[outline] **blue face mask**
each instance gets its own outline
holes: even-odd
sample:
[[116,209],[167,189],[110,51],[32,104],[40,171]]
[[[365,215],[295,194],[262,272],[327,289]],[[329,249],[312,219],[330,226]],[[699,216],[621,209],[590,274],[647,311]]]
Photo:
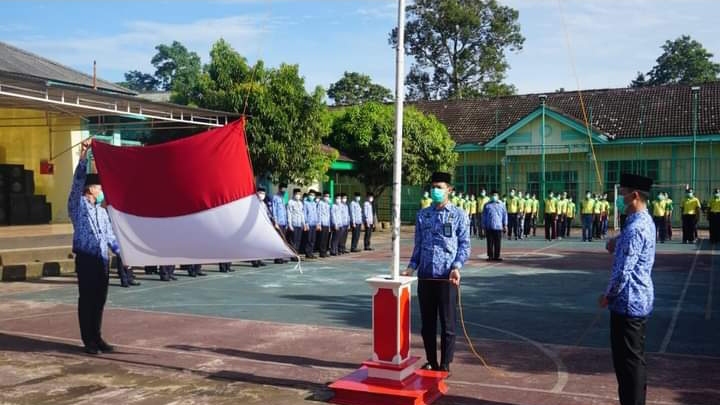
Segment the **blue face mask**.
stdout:
[[442,203],[445,199],[448,190],[444,189],[435,187],[431,189],[431,198],[434,204],[435,203]]
[[102,204],[105,198],[104,199],[104,194],[101,190],[96,198],[95,204],[98,205]]

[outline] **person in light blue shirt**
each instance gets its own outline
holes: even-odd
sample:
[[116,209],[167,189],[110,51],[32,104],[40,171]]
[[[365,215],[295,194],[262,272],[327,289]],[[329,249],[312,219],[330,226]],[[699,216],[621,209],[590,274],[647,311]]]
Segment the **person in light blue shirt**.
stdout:
[[341,193],[341,201],[342,207],[341,211],[342,217],[342,222],[341,231],[338,248],[338,254],[346,254],[350,252],[347,249],[347,241],[348,231],[350,227],[351,221],[350,207],[347,203],[347,193]]
[[329,248],[329,238],[331,230],[331,220],[330,197],[330,192],[324,191],[321,199],[317,204],[318,221],[321,228],[319,241],[318,245],[319,255],[322,258],[327,257]]
[[618,393],[621,405],[638,404],[645,404],[646,390],[646,364],[644,356],[647,320],[653,309],[654,291],[652,272],[655,256],[656,229],[653,220],[648,211],[647,205],[653,180],[649,178],[627,173],[622,173],[619,192],[623,199],[627,216],[625,225],[618,236],[607,242],[607,250],[615,256],[610,279],[604,293],[600,296],[599,305],[610,309],[610,327],[612,358],[618,384]]
[[[409,264],[403,274],[407,276],[412,275],[415,270],[418,274],[418,298],[421,314],[421,329],[427,361],[423,369],[449,372],[449,366],[453,359],[455,342],[457,290],[460,280],[460,271],[470,255],[470,243],[468,217],[463,210],[449,201],[448,196],[451,186],[451,174],[442,172],[435,172],[432,176],[431,198],[434,204],[417,212],[415,231],[415,243]],[[438,364],[436,344],[438,315],[440,317],[441,357]]]
[[[284,199],[287,188],[287,184],[283,183],[279,185],[278,191],[272,198],[271,205],[271,209],[273,224],[277,230],[282,236],[283,238],[287,238],[287,213]],[[277,264],[287,263],[287,260],[282,258],[276,258],[274,262]]]
[[361,193],[355,192],[353,201],[350,204],[350,219],[352,232],[351,247],[351,252],[359,252],[358,245],[361,231],[363,223],[363,217],[362,208],[360,204],[361,198]]
[[330,246],[330,256],[337,256],[339,252],[339,243],[342,235],[343,213],[344,208],[342,205],[341,196],[336,194],[334,203],[331,207],[330,212],[332,233],[331,237]]
[[363,204],[363,225],[365,229],[364,236],[364,250],[374,250],[371,246],[371,238],[374,226],[374,212],[373,208],[374,194],[368,191],[365,202]]
[[318,216],[318,203],[315,202],[316,191],[311,189],[308,193],[306,200],[303,202],[304,212],[307,227],[305,249],[306,258],[311,259],[316,258],[314,251],[318,232],[321,232],[321,225]]
[[500,255],[502,236],[503,232],[507,232],[508,218],[508,214],[505,206],[499,198],[498,192],[493,190],[491,193],[490,201],[486,204],[483,210],[483,218],[482,222],[485,229],[486,236],[487,252],[488,260],[493,261],[501,261]]
[[73,237],[72,250],[75,255],[75,265],[78,282],[78,315],[82,341],[86,353],[95,355],[100,352],[112,352],[114,348],[102,339],[101,328],[104,308],[107,298],[109,278],[110,250],[117,255],[121,252],[107,212],[101,205],[104,200],[104,195],[98,174],[87,174],[87,153],[92,141],[87,140],[82,143],[79,161],[75,170],[68,200],[68,213],[73,225]]
[[302,235],[307,229],[304,211],[304,205],[302,201],[302,193],[300,188],[293,189],[292,199],[287,204],[288,230],[288,235],[296,252],[300,253],[301,247]]

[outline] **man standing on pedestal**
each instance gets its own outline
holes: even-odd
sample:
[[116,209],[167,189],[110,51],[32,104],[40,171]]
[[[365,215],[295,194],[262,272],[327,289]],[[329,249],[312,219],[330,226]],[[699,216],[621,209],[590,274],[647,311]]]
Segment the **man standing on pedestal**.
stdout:
[[[403,275],[410,276],[416,269],[418,273],[418,298],[421,314],[421,329],[427,360],[423,368],[427,370],[449,371],[449,366],[453,359],[455,342],[457,291],[460,281],[460,271],[470,254],[470,241],[467,215],[447,199],[451,186],[451,174],[442,172],[435,172],[432,176],[431,196],[433,205],[418,212],[416,220],[414,249],[408,266]],[[437,360],[436,338],[438,316],[440,317],[441,335],[441,358],[439,364]]]

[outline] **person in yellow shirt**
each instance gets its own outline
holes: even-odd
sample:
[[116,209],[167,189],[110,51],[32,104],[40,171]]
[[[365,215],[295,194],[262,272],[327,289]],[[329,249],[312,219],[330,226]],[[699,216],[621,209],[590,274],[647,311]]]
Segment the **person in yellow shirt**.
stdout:
[[714,244],[720,242],[720,188],[715,188],[713,197],[709,203],[709,215],[708,217],[710,225],[710,243]]
[[593,206],[593,238],[597,240],[601,240],[601,218],[602,210],[603,206],[600,193],[594,195],[595,203]]
[[518,212],[517,216],[518,220],[518,226],[517,239],[524,239],[525,219],[525,200],[523,192],[519,191],[518,194]]
[[580,209],[582,225],[582,241],[585,242],[586,241],[591,242],[593,237],[593,217],[595,201],[592,197],[592,193],[588,190],[586,193],[585,197],[580,203]]
[[519,203],[519,199],[516,195],[516,190],[513,188],[511,188],[509,195],[506,200],[506,204],[508,217],[508,240],[511,240],[514,234],[515,241],[518,239],[518,221]]
[[485,239],[485,232],[484,225],[482,219],[483,215],[482,215],[485,205],[490,201],[490,197],[487,196],[486,190],[483,187],[480,192],[480,197],[478,201],[479,205],[478,206],[478,214],[477,218],[478,224],[478,237],[481,239]]
[[701,210],[701,204],[698,198],[694,196],[694,190],[690,188],[686,190],[686,195],[681,204],[683,228],[683,244],[694,242],[696,238],[696,228],[699,218]]
[[661,192],[659,192],[656,199],[652,201],[651,206],[653,219],[656,228],[657,234],[656,238],[661,242],[659,243],[664,243],[666,238],[666,229],[665,222],[666,214],[665,210],[666,206],[664,194]]
[[559,200],[557,202],[557,217],[558,239],[561,240],[564,236],[566,231],[565,226],[566,228],[566,221],[567,199],[567,192],[563,192],[560,196]]
[[545,200],[544,218],[545,236],[546,241],[550,241],[557,238],[557,200],[554,194],[551,190]]
[[527,192],[524,204],[524,219],[523,223],[524,225],[523,234],[524,238],[528,238],[532,227],[532,214],[533,210],[534,202],[529,192],[528,194]]
[[534,238],[536,236],[536,232],[537,220],[539,212],[539,201],[536,194],[533,194],[532,197],[533,201],[532,214],[532,232]]
[[468,210],[470,222],[470,237],[477,236],[477,222],[476,224],[477,210],[478,202],[474,194],[471,194],[468,201]]
[[422,198],[420,202],[420,208],[423,209],[428,207],[432,204],[432,200],[429,195],[429,191],[425,191]]
[[610,211],[609,208],[610,205],[607,199],[607,195],[606,193],[602,195],[601,204],[602,202],[601,209],[601,235],[604,240],[607,236],[608,228],[608,220]]
[[673,201],[667,192],[664,192],[663,194],[665,198],[664,201],[665,201],[666,223],[667,233],[666,231],[667,240],[672,240],[672,216],[674,208]]
[[565,237],[570,238],[571,229],[576,210],[576,206],[574,202],[572,197],[568,197],[568,200],[566,212],[566,230]]

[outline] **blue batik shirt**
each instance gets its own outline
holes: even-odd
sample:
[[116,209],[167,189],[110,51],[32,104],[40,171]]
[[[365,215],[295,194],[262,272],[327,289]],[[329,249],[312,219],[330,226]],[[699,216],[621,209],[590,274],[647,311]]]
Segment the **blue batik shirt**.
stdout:
[[347,204],[347,203],[343,202],[341,206],[342,206],[341,213],[342,211],[342,226],[345,227],[349,226],[351,221],[350,222],[351,217],[350,212],[350,208]]
[[305,219],[306,223],[309,227],[315,227],[319,224],[318,213],[318,207],[319,203],[316,204],[313,200],[305,200],[303,203]]
[[363,205],[363,219],[366,225],[372,225],[374,221],[373,209],[372,204],[370,201],[365,201]]
[[324,200],[320,200],[317,204],[317,209],[318,219],[321,226],[330,227],[331,223],[330,218],[330,206],[328,202]]
[[332,205],[331,210],[331,225],[338,228],[343,226],[343,219],[344,215],[343,214],[344,208],[341,202],[337,202]]
[[451,203],[447,203],[444,207],[438,209],[436,204],[419,211],[416,218],[415,237],[415,244],[408,268],[417,270],[419,278],[428,278],[447,279],[452,268],[461,269],[470,254],[470,244],[468,218],[464,211]]
[[272,215],[273,219],[277,225],[283,227],[287,226],[287,216],[286,207],[284,201],[284,196],[281,194],[275,194],[272,199]]
[[109,250],[119,254],[119,247],[107,212],[104,208],[89,201],[84,195],[85,182],[87,175],[87,159],[80,159],[74,173],[72,186],[68,201],[68,213],[73,225],[73,252],[77,254],[85,254],[103,259],[107,266],[109,262]]
[[306,221],[304,213],[304,204],[302,201],[293,199],[287,203],[287,211],[288,223],[294,228],[302,228],[306,225]]
[[490,200],[485,206],[482,213],[483,228],[491,230],[501,230],[507,226],[508,216],[507,211],[504,204],[499,201],[494,202]]
[[351,223],[357,225],[362,225],[363,221],[362,207],[361,207],[359,202],[355,201],[352,201],[350,205],[351,217]]
[[644,317],[649,315],[653,309],[654,291],[651,274],[655,256],[656,241],[656,229],[652,218],[646,209],[628,216],[625,225],[616,241],[613,267],[610,281],[605,292],[608,302],[609,309],[615,313],[631,317]]

